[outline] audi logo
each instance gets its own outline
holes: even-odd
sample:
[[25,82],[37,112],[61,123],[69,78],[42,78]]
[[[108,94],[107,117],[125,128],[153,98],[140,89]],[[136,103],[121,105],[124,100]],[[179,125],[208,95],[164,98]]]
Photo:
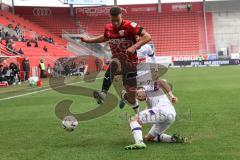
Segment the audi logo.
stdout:
[[51,16],[52,12],[50,8],[34,8],[33,11],[33,15],[36,16]]

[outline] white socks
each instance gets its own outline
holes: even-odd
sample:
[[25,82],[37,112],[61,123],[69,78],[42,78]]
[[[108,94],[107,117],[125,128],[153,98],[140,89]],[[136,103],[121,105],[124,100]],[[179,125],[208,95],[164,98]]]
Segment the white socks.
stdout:
[[142,129],[141,125],[136,121],[132,121],[131,123],[130,121],[130,125],[134,139],[136,144],[142,143],[143,142]]
[[159,135],[154,138],[154,141],[159,142],[167,143],[171,143],[175,142],[175,140],[171,138],[173,137],[169,135],[162,133],[164,134]]

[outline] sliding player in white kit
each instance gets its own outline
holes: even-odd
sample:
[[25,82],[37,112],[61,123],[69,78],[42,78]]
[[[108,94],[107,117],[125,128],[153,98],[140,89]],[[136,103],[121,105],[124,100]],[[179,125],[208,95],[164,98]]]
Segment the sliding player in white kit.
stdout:
[[[176,112],[172,104],[177,102],[177,97],[174,96],[171,90],[171,88],[165,80],[159,80],[155,81],[152,81],[148,84],[138,88],[137,93],[137,99],[141,101],[146,101],[147,109],[140,112],[134,117],[129,122],[135,142],[135,144],[124,147],[128,150],[139,149],[143,149],[147,147],[143,141],[142,130],[142,125],[147,124],[152,124],[152,127],[149,132],[144,138],[145,141],[150,141],[170,143],[183,143],[188,142],[188,139],[175,134],[171,136],[164,133],[172,124],[175,120]],[[167,94],[164,93],[167,92]]]

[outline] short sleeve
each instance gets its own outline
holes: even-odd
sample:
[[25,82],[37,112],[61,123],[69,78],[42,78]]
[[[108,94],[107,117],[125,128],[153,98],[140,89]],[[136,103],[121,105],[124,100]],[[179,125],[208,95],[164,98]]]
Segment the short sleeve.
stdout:
[[130,22],[129,27],[130,28],[130,32],[134,35],[140,35],[143,29],[141,26],[134,22]]

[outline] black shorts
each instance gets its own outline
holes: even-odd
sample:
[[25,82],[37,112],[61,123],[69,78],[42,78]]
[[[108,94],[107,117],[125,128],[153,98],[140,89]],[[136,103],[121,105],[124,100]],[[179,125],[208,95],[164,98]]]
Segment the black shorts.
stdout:
[[137,87],[137,62],[135,62],[134,58],[133,60],[129,58],[130,57],[125,54],[119,54],[112,57],[116,60],[121,64],[120,73],[118,73],[116,72],[116,68],[112,71],[110,72],[115,74],[122,75],[123,84],[125,87],[125,85],[133,87]]
[[126,59],[122,59],[120,60],[121,66],[121,70],[122,74],[123,84],[125,86],[137,87],[137,63],[130,61]]

